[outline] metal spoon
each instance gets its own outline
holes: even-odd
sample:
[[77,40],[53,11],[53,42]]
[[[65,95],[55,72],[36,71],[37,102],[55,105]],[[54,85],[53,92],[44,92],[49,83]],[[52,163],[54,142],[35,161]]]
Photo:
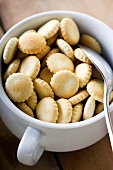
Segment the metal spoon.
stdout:
[[113,128],[110,114],[109,107],[109,100],[110,94],[113,88],[113,71],[110,66],[107,62],[102,56],[98,54],[94,51],[85,46],[81,45],[78,45],[84,52],[91,61],[99,71],[101,74],[104,80],[104,110],[106,123],[108,131],[111,144],[112,150],[113,152]]

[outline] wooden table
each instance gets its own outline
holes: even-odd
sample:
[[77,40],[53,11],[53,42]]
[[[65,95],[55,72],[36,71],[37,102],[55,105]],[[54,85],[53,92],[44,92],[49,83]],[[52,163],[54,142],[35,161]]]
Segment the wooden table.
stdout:
[[[45,151],[43,155],[36,165],[32,167],[30,167],[23,165],[17,161],[16,154],[17,147],[19,143],[19,139],[16,138],[6,127],[0,119],[0,170],[36,170],[113,170],[113,157],[110,144],[108,135],[101,140],[95,144],[87,148],[77,151],[70,152],[66,153],[54,153]],[[0,21],[1,25],[0,30],[0,37],[11,27],[19,21],[33,14],[45,11],[54,10],[69,10],[76,11],[88,14],[97,18],[104,22],[113,29],[113,0],[56,0],[0,0]]]

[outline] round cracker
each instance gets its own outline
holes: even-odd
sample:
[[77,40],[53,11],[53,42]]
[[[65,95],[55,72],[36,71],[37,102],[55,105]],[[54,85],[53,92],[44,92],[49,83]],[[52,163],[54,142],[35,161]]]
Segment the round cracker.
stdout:
[[74,105],[72,113],[71,123],[72,121],[72,123],[80,121],[82,117],[83,109],[83,104],[81,103],[77,103],[79,104]]
[[19,70],[20,73],[23,73],[27,75],[32,79],[34,79],[38,74],[40,70],[40,63],[39,59],[35,56],[29,56],[25,58],[21,63]]
[[46,67],[46,61],[50,55],[55,54],[53,53],[58,53],[59,52],[59,48],[53,48],[44,58],[41,65],[42,68]]
[[51,20],[41,26],[38,30],[38,33],[41,35],[46,39],[48,39],[55,35],[58,31],[60,26],[60,24],[58,20]]
[[92,73],[92,66],[86,63],[82,63],[78,65],[77,65],[75,69],[75,74],[79,79],[79,84],[80,88],[83,88],[89,81],[91,77]]
[[36,92],[33,90],[33,92],[31,96],[30,96],[28,100],[26,100],[26,104],[33,110],[35,110],[38,100]]
[[95,99],[94,98],[90,96],[86,102],[83,113],[83,120],[86,120],[92,117],[93,117],[95,111],[96,103]]
[[78,91],[79,85],[79,80],[77,76],[73,73],[71,71],[65,70],[61,70],[55,73],[51,79],[51,82],[50,83],[53,90],[56,95],[57,96],[63,98],[68,98],[72,96]]
[[96,115],[100,113],[104,110],[104,106],[103,103],[98,103],[97,107],[96,105],[95,113]]
[[[104,109],[104,104],[102,103],[98,103],[97,108],[96,106],[95,114],[97,114],[101,113]],[[111,91],[109,100],[109,104],[111,104],[113,101],[113,91]]]
[[34,117],[33,111],[31,110],[29,106],[25,105],[27,104],[23,102],[24,103],[16,103],[16,106],[22,111],[26,114],[32,117]]
[[23,102],[29,98],[32,94],[33,90],[33,83],[31,79],[31,78],[26,75],[22,73],[14,73],[8,77],[6,81],[5,86],[6,92],[7,94],[10,98],[11,99],[15,102]]
[[59,115],[58,111],[58,107],[56,103],[53,98],[48,97],[44,97],[46,98],[41,99],[37,105],[36,108],[36,115],[38,119],[46,122],[56,123],[56,121],[58,118],[58,113]]
[[47,45],[51,46],[53,43],[54,45],[54,43],[56,40],[58,36],[58,32],[50,38],[45,41],[47,41]]
[[11,74],[16,73],[20,65],[20,59],[15,59],[14,61],[10,63],[10,64],[6,70],[4,74],[3,79],[6,80]]
[[57,39],[56,42],[57,45],[61,51],[73,61],[75,61],[75,57],[74,56],[72,47],[65,41],[62,39]]
[[54,94],[52,89],[46,81],[45,83],[45,81],[38,78],[35,78],[33,82],[34,82],[34,88],[37,94],[38,94],[38,98],[41,99],[45,97],[49,97],[54,98]]
[[59,115],[58,116],[57,123],[69,123],[71,121],[72,111],[72,106],[70,102],[66,99],[61,98],[56,101],[57,102]]
[[73,72],[74,68],[74,65],[72,61],[65,55],[61,53],[55,53],[50,56],[48,58],[46,62],[48,67],[50,71],[50,72],[55,73],[58,71],[63,70],[69,70]]
[[82,49],[78,48],[77,47],[74,51],[74,56],[79,60],[88,64],[91,64],[91,62]]
[[61,34],[64,40],[67,42],[71,45],[73,45],[77,44],[80,38],[80,33],[77,25],[75,21],[70,18],[63,18],[60,23],[60,28]]
[[26,33],[20,36],[19,38],[19,42],[18,47],[20,50],[21,51],[24,53],[29,54],[35,54],[39,53],[44,49],[46,45],[46,41],[45,41],[44,37],[37,33],[33,33],[29,32],[30,33]]
[[71,103],[73,105],[74,105],[79,103],[85,99],[89,96],[89,94],[86,89],[85,89],[78,91],[75,95],[68,99]]
[[9,64],[13,59],[17,51],[18,47],[18,39],[15,37],[14,37],[10,39],[9,40],[6,45],[3,53],[3,60],[5,64]]
[[103,103],[104,102],[103,98],[104,100],[104,82],[102,80],[96,79],[92,79],[94,80],[89,81],[87,85],[87,90],[90,95],[96,100]]
[[49,69],[47,68],[49,67],[45,67],[41,72],[39,78],[43,80],[49,84],[50,84],[51,79],[53,75],[53,73],[51,73]]
[[50,51],[50,46],[46,45],[48,46],[45,46],[45,47],[41,52],[36,55],[36,57],[40,60],[46,56]]
[[92,49],[98,53],[100,54],[102,50],[100,45],[98,41],[93,37],[89,35],[85,34],[82,34],[80,38],[80,43]]
[[36,30],[32,29],[30,29],[26,31],[21,35],[28,33],[36,33]]

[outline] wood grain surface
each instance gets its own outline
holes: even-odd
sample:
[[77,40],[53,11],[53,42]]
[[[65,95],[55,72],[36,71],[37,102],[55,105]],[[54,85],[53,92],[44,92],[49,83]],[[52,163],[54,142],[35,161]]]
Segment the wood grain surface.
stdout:
[[[64,153],[60,153],[44,152],[44,153],[36,165],[32,167],[30,167],[23,165],[17,161],[16,153],[19,141],[7,128],[0,119],[0,170],[57,170],[113,170],[113,157],[110,144],[108,135],[95,144],[87,148],[76,151]],[[113,0],[0,0],[0,39],[5,32],[15,24],[25,18],[29,16],[40,12],[54,10],[68,10],[80,12],[93,16],[99,19],[113,29]]]

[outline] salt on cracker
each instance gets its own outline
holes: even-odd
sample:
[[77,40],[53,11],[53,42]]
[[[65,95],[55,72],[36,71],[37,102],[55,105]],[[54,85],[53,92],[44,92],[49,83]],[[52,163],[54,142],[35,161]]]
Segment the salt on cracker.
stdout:
[[86,102],[83,113],[83,120],[86,120],[92,117],[93,117],[95,111],[96,103],[95,99],[94,98],[90,96]]
[[9,40],[6,45],[3,53],[3,60],[5,64],[8,64],[13,60],[18,48],[17,49],[18,45],[18,39],[15,37],[14,37],[10,39]]
[[28,33],[21,35],[19,38],[19,42],[18,47],[20,50],[21,51],[24,53],[29,54],[35,54],[39,53],[45,48],[46,44],[45,38],[39,34],[37,33]]
[[51,20],[44,24],[39,28],[37,32],[41,35],[46,39],[48,39],[55,35],[58,31],[60,26],[59,20],[54,20],[56,19],[52,20]]
[[35,56],[29,56],[25,58],[21,63],[19,70],[20,73],[23,73],[27,75],[32,79],[36,78],[36,77],[38,74],[40,70],[40,63],[39,59]]
[[73,19],[69,18],[63,18],[60,23],[60,28],[61,34],[64,40],[70,44],[70,45],[74,45],[77,44],[80,38],[80,33],[78,27],[76,23]]
[[23,102],[29,98],[32,94],[33,90],[33,83],[31,79],[31,78],[26,75],[22,73],[14,73],[8,77],[5,84],[5,89],[7,94],[10,98],[12,100],[15,102]]
[[55,53],[51,55],[50,55],[47,60],[46,62],[48,67],[50,71],[50,72],[55,73],[58,71],[63,70],[69,70],[73,72],[74,70],[74,65],[72,61],[65,55],[61,53]]
[[45,97],[49,97],[54,98],[54,94],[52,89],[49,85],[48,83],[43,80],[42,80],[39,78],[35,78],[33,82],[34,84],[34,88],[37,94],[39,99],[41,99]]
[[79,85],[79,80],[77,76],[73,73],[71,71],[65,70],[61,70],[55,73],[51,79],[50,83],[53,90],[56,96],[63,98],[67,98],[71,97],[78,91]]
[[74,105],[72,113],[71,121],[72,123],[80,121],[82,118],[83,108],[83,104],[81,103],[77,103],[79,104]]
[[58,111],[58,107],[54,99],[49,97],[44,97],[46,98],[41,99],[37,105],[36,108],[36,115],[38,119],[46,122],[56,123],[56,122],[58,118],[58,113],[59,115]]
[[72,111],[72,106],[70,102],[66,99],[61,98],[56,101],[57,102],[59,115],[58,116],[57,123],[69,123],[71,121]]
[[77,65],[75,69],[75,74],[79,79],[79,84],[80,88],[83,88],[89,81],[91,77],[92,73],[92,66],[86,63],[82,63],[78,65]]

